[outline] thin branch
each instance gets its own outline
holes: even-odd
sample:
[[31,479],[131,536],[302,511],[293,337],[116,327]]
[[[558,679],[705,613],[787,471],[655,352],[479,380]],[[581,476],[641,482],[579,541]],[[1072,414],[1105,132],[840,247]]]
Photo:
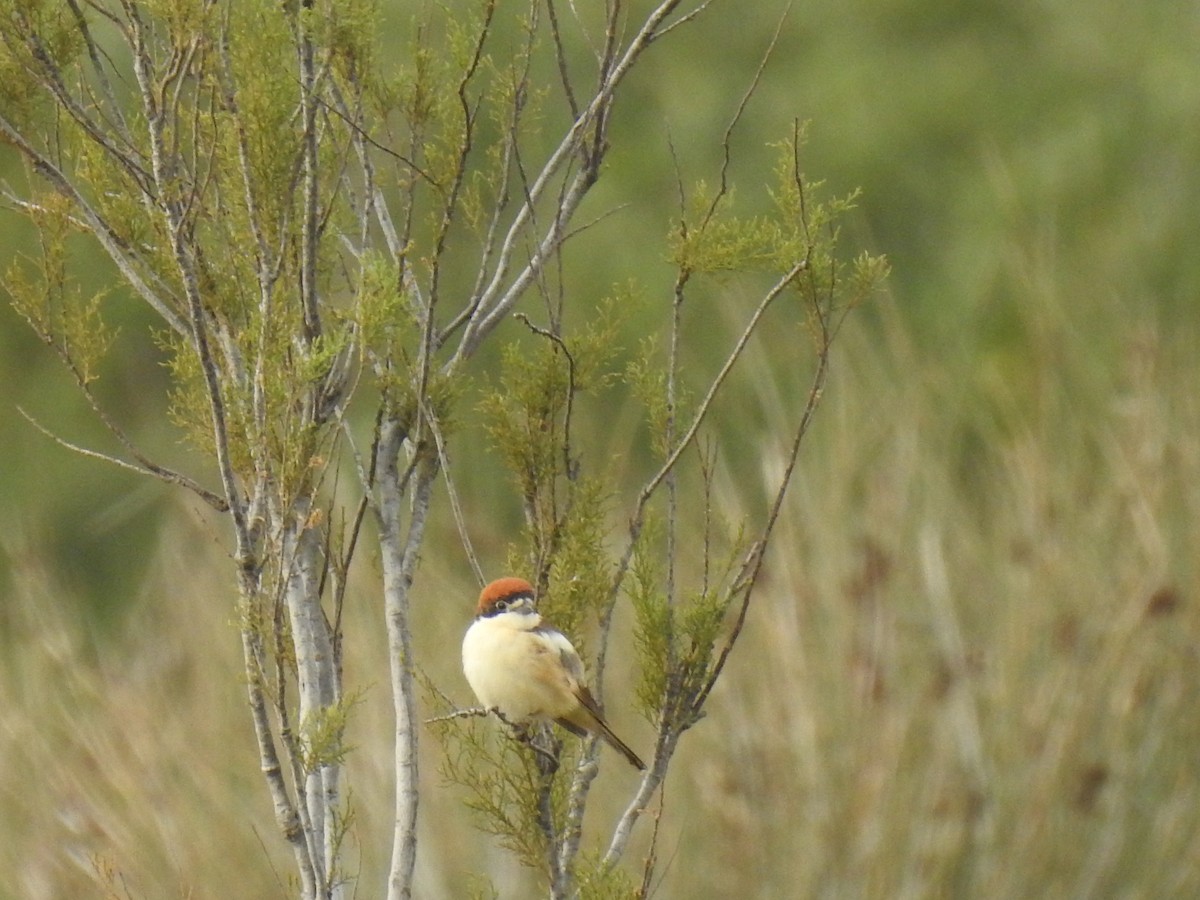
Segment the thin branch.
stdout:
[[708,9],[716,0],[706,0],[694,9],[682,15],[677,19],[666,25],[658,32],[657,37],[660,38],[665,36],[676,29],[689,23],[698,17]]
[[[114,146],[107,135],[79,104],[62,81],[62,71],[46,49],[39,35],[32,30],[22,14],[18,13],[21,26],[28,30],[25,36],[27,48],[40,67],[40,82],[55,98],[59,105],[96,145],[105,151],[122,169],[126,171],[142,192],[150,193],[151,175],[128,154]],[[85,27],[80,27],[85,42],[91,46],[91,41]]]
[[576,385],[576,366],[574,358],[562,337],[550,330],[534,325],[525,313],[517,313],[515,317],[526,325],[534,333],[551,341],[567,360],[567,379],[565,409],[563,416],[563,434],[562,443],[564,459],[564,471],[569,479],[573,478],[574,463],[570,457],[570,429]]
[[115,118],[117,129],[127,145],[133,146],[133,140],[123,113],[101,59],[101,55],[112,65],[111,59],[95,40],[83,11],[79,6],[77,0],[68,0],[68,4],[76,20],[76,25],[85,42],[96,79],[107,102],[107,107]]
[[554,816],[552,791],[554,779],[560,764],[556,754],[538,747],[531,735],[527,745],[535,751],[535,764],[539,777],[537,788],[536,819],[544,840],[546,860],[550,883],[550,897],[554,900],[566,900],[570,895],[570,873],[558,854],[559,838]]
[[665,784],[658,795],[658,807],[653,816],[653,828],[651,833],[649,846],[644,861],[642,882],[638,896],[643,899],[652,896],[655,869],[658,864],[658,848],[660,836],[660,831],[665,813],[665,799],[667,791]]
[[[436,187],[436,183],[432,176],[419,166],[413,159],[398,152],[377,140],[358,123],[349,113],[343,104],[336,106],[320,97],[315,97],[315,101],[323,105],[326,111],[339,118],[359,139],[364,147],[368,146],[381,152],[407,167],[422,180],[432,186]],[[335,97],[339,96],[339,92],[335,89],[330,91]]]
[[[435,306],[438,300],[441,266],[455,212],[458,208],[462,188],[468,169],[468,163],[474,144],[475,124],[482,98],[477,99],[473,106],[467,93],[483,61],[484,49],[488,38],[491,34],[491,23],[495,13],[497,0],[489,0],[484,10],[484,14],[472,55],[463,72],[456,90],[456,95],[462,119],[462,138],[458,150],[453,179],[445,196],[440,223],[435,237],[429,291],[429,307]],[[427,356],[433,345],[433,331],[428,327],[424,350]]]
[[[291,802],[279,757],[272,738],[272,730],[262,682],[263,672],[258,663],[261,658],[259,631],[244,625],[241,629],[245,670],[248,677],[247,688],[255,734],[258,744],[260,767],[273,801],[276,821],[286,841],[292,846],[301,882],[301,897],[316,897],[316,884],[313,874],[313,865],[296,806]],[[250,596],[243,592],[243,603],[251,603]]]
[[320,188],[319,181],[318,138],[316,123],[317,105],[315,101],[317,85],[313,42],[308,30],[308,16],[298,16],[297,50],[299,57],[302,155],[303,163],[300,280],[301,303],[303,312],[305,341],[310,345],[320,338],[322,332],[317,285],[318,200]]
[[476,350],[483,339],[506,315],[536,277],[543,264],[560,244],[563,224],[570,220],[594,180],[600,158],[589,159],[589,167],[577,174],[563,194],[556,214],[541,239],[531,260],[506,288],[504,284],[519,237],[526,229],[534,212],[534,206],[541,200],[555,176],[583,144],[589,128],[602,125],[618,86],[654,40],[662,23],[677,7],[682,0],[666,0],[649,14],[623,54],[581,115],[572,125],[530,186],[527,200],[518,211],[504,238],[493,277],[481,296],[470,303],[474,309],[454,355],[445,367],[449,372]]
[[820,309],[819,301],[814,301],[821,330],[816,369],[808,393],[804,409],[794,434],[786,465],[766,520],[757,539],[752,545],[738,575],[730,587],[731,597],[741,592],[741,602],[732,628],[723,645],[717,659],[692,705],[693,714],[700,711],[716,683],[743,628],[752,594],[760,574],[766,548],[780,513],[798,458],[800,447],[808,431],[823,393],[829,370],[829,356],[833,334],[829,328],[825,312]]
[[600,753],[600,742],[594,734],[584,740],[580,758],[574,772],[567,800],[567,807],[559,850],[559,865],[563,870],[568,871],[572,862],[578,854],[583,832],[583,822],[591,788],[599,772],[598,758]]
[[137,460],[137,465],[113,456],[75,444],[52,432],[19,405],[16,409],[30,424],[44,435],[66,449],[87,457],[99,460],[140,475],[151,476],[168,483],[185,488],[194,493],[210,506],[220,512],[228,512],[228,504],[223,498],[202,487],[187,476],[151,462],[138,451],[121,431],[97,405],[92,406],[108,428]]
[[[732,157],[732,137],[758,87],[768,63],[773,56],[792,4],[789,0],[776,25],[776,29],[761,58],[758,66],[732,117],[725,130],[722,141],[722,161],[720,171],[720,186],[700,226],[702,232],[716,214],[718,206],[729,190],[728,173]],[[707,4],[695,11],[693,15],[699,14]]]
[[459,497],[454,485],[441,428],[432,416],[427,416],[426,421],[434,438],[441,468],[457,530],[465,553],[480,588],[487,582],[480,562],[472,543]]
[[484,285],[490,281],[492,273],[492,261],[497,249],[502,220],[509,204],[509,191],[513,172],[519,168],[519,148],[518,139],[522,117],[528,97],[528,85],[533,56],[532,52],[533,36],[531,32],[522,51],[523,69],[517,78],[504,138],[502,157],[499,166],[499,177],[494,189],[493,211],[483,240],[477,267],[477,275],[468,301],[462,309],[436,336],[435,346],[439,348],[474,316],[484,298]]
[[423,721],[426,725],[456,720],[464,718],[481,717],[487,717],[494,714],[503,718],[496,708],[474,707],[459,709],[451,713],[426,719]]
[[76,186],[59,167],[30,143],[1,112],[0,114],[0,133],[24,155],[36,172],[53,186],[58,192],[72,201],[93,234],[129,284],[177,334],[188,336],[190,332],[185,320],[141,277],[134,264],[134,256],[123,240],[87,200]]
[[[388,638],[392,697],[395,715],[395,787],[393,841],[388,881],[388,900],[407,900],[411,895],[417,843],[416,827],[419,798],[417,738],[410,625],[410,591],[426,525],[437,468],[437,457],[419,445],[414,448],[413,459],[402,475],[398,457],[406,435],[403,424],[388,414],[381,421],[374,455],[378,462],[379,479],[374,503],[380,530],[379,542],[383,575],[385,622]],[[407,533],[402,526],[401,502],[405,485],[414,470],[417,474],[409,509]]]
[[470,707],[455,710],[449,713],[423,720],[425,725],[436,724],[469,718],[483,718],[494,717],[509,728],[511,736],[520,743],[530,748],[546,766],[556,769],[559,765],[559,757],[553,750],[538,745],[528,725],[511,720],[497,707]]
[[[712,405],[717,392],[743,353],[746,345],[768,307],[809,265],[805,258],[794,265],[764,296],[747,323],[692,419],[691,424],[660,468],[643,487],[630,522],[628,543],[615,572],[611,590],[614,600],[631,562],[634,549],[644,523],[645,511],[652,496],[673,470],[682,454],[693,442]],[[654,761],[640,783],[638,791],[627,807],[618,824],[604,859],[605,866],[614,864],[624,851],[636,822],[646,807],[654,791],[662,781],[682,731],[674,728],[662,727],[659,732]],[[756,579],[761,559],[761,545],[756,543],[743,566],[743,572]],[[778,497],[764,533],[768,537],[782,499]],[[744,604],[735,627],[739,632],[747,610]],[[722,667],[732,645],[727,643],[718,665]],[[814,409],[818,398],[809,397],[809,406]],[[701,704],[693,704],[692,715],[697,715]],[[712,685],[707,682],[703,690],[705,698]],[[810,412],[804,419],[804,429],[811,418]],[[744,582],[739,578],[730,592]],[[798,451],[798,440],[793,446],[793,455]]]
[[0,195],[11,210],[29,214],[31,218],[42,215],[59,215],[72,226],[82,231],[90,231],[89,224],[78,217],[56,211],[52,213],[45,205],[32,200],[25,199],[15,194],[5,181]]
[[152,169],[159,196],[163,198],[160,207],[172,240],[172,249],[183,285],[189,316],[188,334],[192,339],[202,372],[212,420],[214,444],[222,483],[234,525],[238,565],[244,569],[254,565],[254,556],[243,498],[232,463],[224,395],[218,371],[210,348],[206,316],[196,275],[195,262],[185,229],[178,199],[169,199],[173,193],[164,189],[172,178],[170,161],[165,158],[163,110],[154,95],[150,57],[137,7],[127,3],[126,8],[131,24],[130,45],[135,73],[147,119],[150,141]]
[[[271,281],[269,274],[271,269],[269,248],[263,228],[262,218],[254,191],[253,176],[247,131],[238,100],[236,86],[233,81],[233,66],[229,53],[229,41],[222,39],[219,44],[221,102],[230,116],[236,139],[238,158],[238,170],[241,176],[243,201],[245,205],[248,222],[254,242],[261,295],[268,294]],[[224,12],[223,29],[227,32],[230,27],[229,19],[230,11],[227,7]],[[267,310],[260,306],[260,312],[265,321]]]
[[673,756],[680,736],[679,732],[662,732],[654,757],[649,769],[645,772],[634,795],[630,800],[617,824],[608,848],[602,861],[602,866],[606,868],[613,866],[621,858],[632,835],[633,828],[643,812],[647,809],[654,793],[665,780],[668,767]]
[[572,86],[567,60],[567,55],[563,42],[558,19],[556,5],[554,0],[547,0],[547,6],[556,59],[559,71],[560,81],[570,112],[572,120],[579,119],[579,110]]
[[701,402],[690,425],[658,471],[645,483],[639,496],[631,522],[629,543],[618,567],[614,590],[618,588],[631,559],[633,549],[642,526],[647,505],[657,489],[695,438],[712,405],[716,395],[742,354],[763,315],[772,303],[807,266],[807,260],[801,260],[788,270],[763,297],[729,354],[724,364],[713,380],[705,397]]

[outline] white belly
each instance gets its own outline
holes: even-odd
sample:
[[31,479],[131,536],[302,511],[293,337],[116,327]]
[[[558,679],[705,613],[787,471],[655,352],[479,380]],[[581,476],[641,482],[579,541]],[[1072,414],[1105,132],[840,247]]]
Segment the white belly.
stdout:
[[522,722],[534,719],[556,719],[570,712],[577,703],[562,680],[547,676],[547,654],[537,654],[539,638],[530,631],[512,628],[499,616],[478,620],[470,626],[463,640],[463,670],[469,684],[481,704],[488,708],[496,708],[511,721]]

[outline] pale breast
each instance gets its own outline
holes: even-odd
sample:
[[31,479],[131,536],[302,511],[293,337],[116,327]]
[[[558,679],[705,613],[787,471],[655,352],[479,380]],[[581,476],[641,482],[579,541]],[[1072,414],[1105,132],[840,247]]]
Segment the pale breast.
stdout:
[[561,647],[537,632],[515,627],[501,616],[476,620],[468,630],[463,641],[463,670],[469,684],[483,706],[498,709],[512,721],[558,718],[570,712],[578,702],[571,691],[570,674],[561,661]]

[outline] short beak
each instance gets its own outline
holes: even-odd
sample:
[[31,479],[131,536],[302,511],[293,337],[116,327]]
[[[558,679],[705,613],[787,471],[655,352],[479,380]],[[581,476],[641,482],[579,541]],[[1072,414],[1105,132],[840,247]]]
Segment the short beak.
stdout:
[[528,597],[520,597],[513,602],[509,607],[510,611],[515,611],[523,613],[531,613],[535,611],[535,605],[533,600]]

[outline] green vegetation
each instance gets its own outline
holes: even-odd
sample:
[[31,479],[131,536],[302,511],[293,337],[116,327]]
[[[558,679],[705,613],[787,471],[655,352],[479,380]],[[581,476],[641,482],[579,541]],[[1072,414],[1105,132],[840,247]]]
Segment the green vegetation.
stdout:
[[[801,168],[825,180],[824,198],[863,189],[840,225],[852,240],[888,253],[891,291],[849,317],[833,353],[832,372],[739,645],[630,850],[659,858],[658,897],[1195,897],[1200,886],[1200,678],[1194,655],[1200,637],[1200,259],[1193,251],[1200,70],[1194,15],[1173,5],[889,3],[797,3],[734,142],[731,175],[748,222],[770,213],[778,137],[793,116],[810,121]],[[112,449],[73,384],[12,308],[0,309],[4,523],[0,569],[0,869],[10,874],[0,896],[288,896],[291,886],[244,710],[237,614],[221,523],[182,494],[57,448],[15,413],[16,403],[77,444]],[[598,186],[593,215],[630,203],[590,227],[608,249],[563,257],[572,282],[618,298],[594,345],[569,348],[597,366],[572,418],[575,449],[637,480],[660,460],[629,449],[667,427],[666,405],[643,409],[666,386],[647,373],[635,392],[602,380],[614,361],[662,358],[675,263],[699,246],[682,240],[667,254],[676,189],[669,139],[686,183],[698,172],[714,186],[722,135],[775,21],[716,5],[671,55],[650,56],[612,127],[614,178]],[[797,401],[792,373],[804,331],[798,316],[757,340],[720,413],[720,447],[680,492],[712,490],[716,522],[696,518],[680,540],[700,549],[711,532],[714,573],[737,567],[740,524],[760,511],[785,461],[760,435]],[[345,759],[355,798],[347,862],[365,897],[387,869],[392,776],[386,642],[367,600],[379,563],[358,560],[343,623],[366,640],[344,664],[355,703],[307,724],[313,754]],[[194,452],[162,427],[170,340],[144,347],[145,316],[82,244],[67,263],[81,286],[74,299],[101,312],[109,330],[79,329],[70,337],[86,381],[145,449],[184,468]],[[524,896],[530,883],[474,824],[512,811],[507,799],[490,808],[444,782],[460,759],[425,739],[419,896]],[[457,649],[476,591],[449,514],[432,521],[414,601],[414,649],[431,683],[465,706]],[[455,485],[488,568],[502,565],[523,525],[521,464],[491,452],[491,463],[457,471]],[[697,339],[682,361],[681,403],[689,407],[738,329],[722,316],[746,300],[718,271],[701,297],[716,313],[684,324]],[[641,751],[653,733],[634,713],[662,691],[631,639],[611,649],[605,691],[615,728]],[[503,389],[501,352],[487,350],[471,392],[445,399],[464,446],[489,446],[502,404],[537,400]],[[355,328],[382,347],[405,304],[385,259],[365,259]],[[654,561],[637,557],[617,622],[624,636],[662,612]],[[563,360],[553,344],[516,321],[502,335],[526,350],[509,363],[539,365],[547,403],[562,397]],[[612,765],[602,772],[587,825],[618,812],[630,774]],[[572,565],[596,570],[594,517],[571,522]],[[683,594],[697,641],[711,640],[711,595],[692,583]],[[506,762],[524,753],[475,720],[460,736]],[[584,480],[588,510],[604,509],[619,536],[621,499]],[[34,250],[12,214],[0,213],[12,253]],[[579,884],[604,867],[586,839]],[[642,539],[665,542],[665,526],[652,518]],[[684,207],[690,222],[707,209],[699,192]],[[278,74],[269,52],[241,62]],[[304,362],[318,367],[338,352],[329,345]],[[579,595],[561,613],[603,602]],[[562,457],[535,461],[561,477]],[[261,147],[264,179],[279,162]],[[107,346],[118,362],[91,362]]]

